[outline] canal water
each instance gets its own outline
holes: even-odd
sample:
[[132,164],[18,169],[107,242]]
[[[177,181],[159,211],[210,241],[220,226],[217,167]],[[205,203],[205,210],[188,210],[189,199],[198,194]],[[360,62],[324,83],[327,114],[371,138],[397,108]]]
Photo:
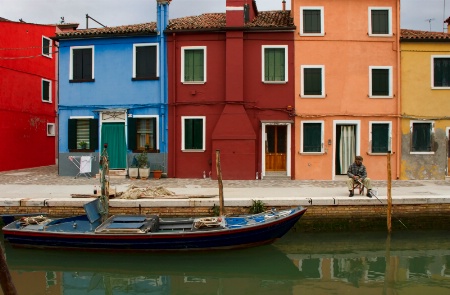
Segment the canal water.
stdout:
[[303,233],[292,231],[272,245],[232,251],[151,253],[106,253],[15,249],[3,244],[7,263],[19,294],[32,295],[76,295],[80,294],[103,295],[133,294],[137,295],[194,294],[249,295],[282,294],[409,294],[450,295],[450,231],[411,231],[395,232],[389,238],[385,232],[345,233]]

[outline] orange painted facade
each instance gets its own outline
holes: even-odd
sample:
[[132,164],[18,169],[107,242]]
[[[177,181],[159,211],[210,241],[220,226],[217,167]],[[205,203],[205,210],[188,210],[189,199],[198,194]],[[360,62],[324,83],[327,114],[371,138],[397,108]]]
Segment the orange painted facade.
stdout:
[[[400,106],[399,101],[399,22],[400,0],[341,0],[337,1],[315,0],[292,0],[291,11],[297,28],[294,36],[295,50],[295,109],[296,113],[295,156],[295,179],[329,180],[346,174],[348,166],[353,160],[355,155],[362,155],[370,179],[383,180],[387,179],[387,152],[374,152],[372,141],[372,129],[381,125],[389,127],[385,137],[388,150],[392,150],[391,165],[392,180],[398,178],[400,150],[398,135]],[[307,70],[320,68],[322,80],[321,94],[307,94]],[[379,71],[386,73],[388,82],[387,93],[382,95],[373,94],[372,76]],[[320,127],[320,147],[316,142],[317,149],[313,151],[306,146],[306,129],[312,123]],[[387,15],[387,34],[375,32],[371,20],[377,10]],[[308,32],[308,10],[320,15],[321,23],[314,33]],[[344,142],[343,135],[350,133],[349,144],[340,145]]]

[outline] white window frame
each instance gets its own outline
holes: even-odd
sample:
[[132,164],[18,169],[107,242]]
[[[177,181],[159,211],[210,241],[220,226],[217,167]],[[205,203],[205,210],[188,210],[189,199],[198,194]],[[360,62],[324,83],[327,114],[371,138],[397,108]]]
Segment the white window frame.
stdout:
[[431,58],[431,89],[438,90],[446,90],[450,89],[450,86],[446,87],[444,87],[434,86],[434,59],[437,58],[450,58],[450,55],[432,55]]
[[[52,103],[52,81],[47,79],[41,79],[41,101],[45,103]],[[49,90],[48,88],[49,94],[49,100],[44,100],[43,94],[44,86],[44,81],[47,82],[49,82]]]
[[[393,67],[391,66],[369,66],[369,98],[393,98]],[[372,94],[372,70],[374,70],[375,69],[387,69],[389,72],[389,94],[385,96],[375,95]]]
[[157,43],[140,43],[136,44],[133,44],[133,57],[132,74],[132,78],[136,78],[136,48],[139,47],[155,46],[156,48],[156,77],[160,78],[160,74],[159,55],[159,44]]
[[[324,98],[326,97],[325,84],[325,65],[302,65],[301,68],[300,79],[301,77],[301,97],[304,98]],[[304,81],[304,69],[309,69],[312,68],[318,68],[322,69],[322,86],[321,84],[322,90],[322,94],[320,95],[305,95],[304,92],[304,86],[305,88]]]
[[372,126],[375,124],[388,124],[388,129],[389,127],[388,134],[389,137],[388,142],[388,150],[391,151],[392,151],[392,122],[390,121],[369,121],[369,144],[370,150],[369,155],[387,155],[387,153],[373,153],[372,150]]
[[[288,46],[286,45],[262,45],[262,76],[261,78],[263,83],[268,84],[284,84],[288,82]],[[265,81],[265,49],[272,49],[270,48],[280,49],[284,49],[285,53],[285,72],[285,79],[282,81]]]
[[[181,144],[181,150],[184,152],[205,152],[206,148],[206,116],[181,116],[181,122],[182,126],[181,130],[182,134],[181,135],[182,139]],[[187,120],[188,119],[201,119],[203,120],[203,124],[202,133],[203,131],[202,149],[186,149],[185,146],[185,120]]]
[[55,123],[47,123],[47,129],[46,127],[47,132],[47,136],[55,136],[56,133],[55,128]]
[[[393,33],[392,32],[392,7],[368,7],[368,35],[372,37],[392,37]],[[371,22],[372,14],[372,10],[387,10],[388,12],[388,34],[373,34],[372,31],[372,20]]]
[[73,50],[82,49],[88,49],[88,48],[92,49],[92,75],[91,79],[94,80],[95,78],[95,59],[94,61],[95,55],[95,49],[94,45],[89,45],[91,46],[71,46],[70,49],[70,55],[69,74],[69,80],[73,80]]
[[49,38],[45,36],[42,36],[42,44],[44,39],[45,39],[49,41],[49,49],[48,47],[49,54],[44,54],[44,48],[42,45],[42,49],[41,52],[42,56],[49,57],[47,58],[52,58],[52,40]]
[[[322,6],[303,6],[305,7],[300,7],[300,36],[323,36],[325,35],[324,22],[324,7]],[[304,32],[303,21],[303,11],[305,11],[306,10],[320,10],[321,14],[321,32],[319,33],[306,33]]]
[[[428,120],[424,121],[418,120],[411,120],[410,123],[410,141],[412,141],[413,133],[413,124],[416,123],[427,123],[431,124],[431,138],[433,144],[433,139],[435,132],[435,125],[434,121]],[[410,154],[435,154],[435,152],[433,151],[425,152],[411,151],[411,143],[410,145]]]
[[[181,49],[181,83],[186,84],[205,84],[207,81],[207,46],[182,46]],[[185,74],[184,76],[185,68],[185,51],[188,50],[197,50],[200,49],[204,51],[204,80],[202,81],[186,81],[184,80]]]
[[[324,140],[324,121],[322,120],[313,120],[311,121],[301,121],[300,140],[300,148],[301,146],[300,153],[302,154],[315,155],[313,154],[320,155],[324,154],[324,149],[325,145]],[[321,151],[319,152],[308,152],[304,151],[303,140],[304,124],[308,124],[309,123],[320,123],[321,125]]]
[[[155,136],[156,144],[156,149],[159,150],[159,139],[160,135],[159,122],[159,116],[157,115],[133,115],[133,118],[140,119],[150,119],[155,118],[156,120],[156,138]],[[128,136],[127,137],[128,139]]]

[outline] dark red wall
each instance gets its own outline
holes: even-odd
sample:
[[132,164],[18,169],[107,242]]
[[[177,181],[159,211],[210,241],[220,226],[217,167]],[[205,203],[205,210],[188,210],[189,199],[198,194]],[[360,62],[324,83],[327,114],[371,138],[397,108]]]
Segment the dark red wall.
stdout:
[[[216,177],[215,150],[220,148],[223,179],[255,179],[256,173],[261,171],[261,120],[292,120],[287,110],[288,106],[294,106],[294,57],[293,32],[271,32],[258,33],[236,32],[228,33],[224,32],[206,33],[197,32],[181,33],[168,36],[169,88],[169,159],[168,176],[182,178],[201,178],[204,170],[207,177],[210,171]],[[261,45],[289,45],[288,84],[264,84],[261,80]],[[207,80],[206,84],[185,85],[180,82],[181,64],[181,46],[207,46]],[[181,152],[181,116],[201,116],[206,116],[206,152]],[[241,33],[242,41],[228,40],[226,36],[236,38]],[[292,138],[294,138],[294,128],[292,128]]]
[[[0,134],[4,142],[0,146],[0,171],[42,166],[55,164],[55,136],[47,136],[47,123],[55,123],[56,117],[56,84],[55,78],[56,69],[55,64],[57,57],[53,53],[52,58],[42,57],[42,36],[51,37],[55,35],[56,26],[39,25],[13,22],[0,22],[0,42],[2,49],[0,54]],[[52,103],[43,103],[41,97],[41,78],[52,80]]]

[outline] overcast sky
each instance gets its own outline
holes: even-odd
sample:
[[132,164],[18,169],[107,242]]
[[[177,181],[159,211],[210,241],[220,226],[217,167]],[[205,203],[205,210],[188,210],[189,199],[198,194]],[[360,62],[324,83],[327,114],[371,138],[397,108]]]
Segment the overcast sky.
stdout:
[[[27,22],[44,24],[53,23],[59,23],[63,16],[66,22],[80,23],[79,29],[86,28],[86,14],[103,24],[107,26],[115,26],[148,22],[156,20],[156,0],[0,0],[0,17],[15,21],[22,19]],[[428,30],[442,32],[444,27],[443,21],[450,16],[450,0],[401,0],[401,27],[407,29]],[[226,0],[173,0],[170,6],[170,18],[196,15],[206,12],[225,12],[225,6]],[[257,0],[257,4],[260,11],[269,10],[280,10],[282,0]],[[89,27],[99,27],[93,21],[89,21]],[[287,0],[287,9],[290,9],[291,0]]]

